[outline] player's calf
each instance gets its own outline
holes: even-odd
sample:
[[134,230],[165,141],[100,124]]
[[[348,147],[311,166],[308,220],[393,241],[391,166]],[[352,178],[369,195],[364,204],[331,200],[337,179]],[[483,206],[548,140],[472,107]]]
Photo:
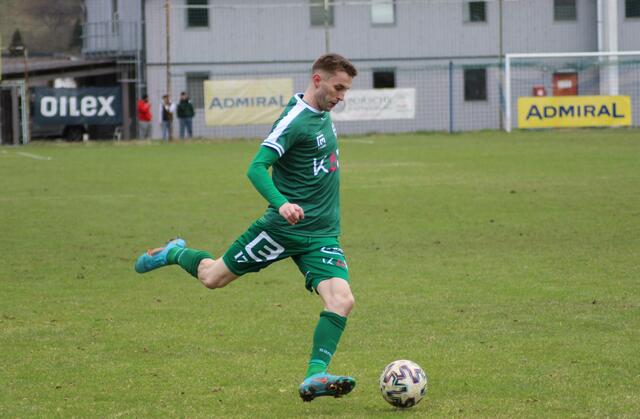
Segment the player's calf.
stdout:
[[232,273],[226,266],[222,258],[216,260],[210,259],[205,259],[201,261],[198,267],[198,278],[204,286],[210,289],[222,288],[238,277],[238,276]]

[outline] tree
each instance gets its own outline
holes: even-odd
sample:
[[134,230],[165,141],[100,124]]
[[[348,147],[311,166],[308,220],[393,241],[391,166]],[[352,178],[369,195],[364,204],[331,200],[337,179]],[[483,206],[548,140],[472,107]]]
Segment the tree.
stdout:
[[16,29],[12,36],[11,42],[9,46],[9,51],[11,56],[23,56],[23,50],[25,46],[19,29]]
[[82,37],[83,35],[83,30],[82,25],[80,19],[76,19],[76,21],[71,36],[69,45],[69,49],[75,51],[80,51],[83,45],[83,41]]
[[71,24],[73,18],[82,12],[81,3],[75,1],[61,0],[37,0],[27,3],[26,10],[33,16],[37,16],[50,30],[56,30],[67,25]]

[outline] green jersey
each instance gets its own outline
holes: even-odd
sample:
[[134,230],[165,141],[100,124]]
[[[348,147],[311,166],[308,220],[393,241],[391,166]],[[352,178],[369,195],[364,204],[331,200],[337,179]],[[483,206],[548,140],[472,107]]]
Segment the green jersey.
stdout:
[[291,99],[278,119],[274,124],[268,137],[263,141],[262,146],[271,148],[277,152],[279,157],[272,167],[272,179],[276,188],[290,203],[294,203],[302,207],[305,217],[292,227],[279,213],[278,209],[271,204],[264,215],[258,220],[258,224],[266,228],[281,230],[294,234],[319,237],[338,236],[340,232],[339,161],[339,155],[336,132],[329,113],[314,109],[302,100],[303,94],[296,94]]

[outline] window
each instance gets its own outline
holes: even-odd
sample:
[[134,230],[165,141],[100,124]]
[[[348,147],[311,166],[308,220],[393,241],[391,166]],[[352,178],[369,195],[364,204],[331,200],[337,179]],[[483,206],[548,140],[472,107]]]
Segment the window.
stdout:
[[470,68],[464,70],[464,95],[465,101],[487,101],[487,96],[486,73],[486,68]]
[[576,0],[554,0],[554,21],[575,21],[577,16],[576,11]]
[[209,13],[208,4],[208,0],[187,0],[187,27],[193,28],[202,27],[209,27]]
[[463,3],[464,9],[464,20],[467,22],[486,22],[486,1],[468,1]]
[[[311,26],[325,26],[325,7],[324,9],[325,1],[323,0],[310,0],[310,18]],[[333,17],[334,6],[329,6],[327,12],[326,16],[328,25],[332,26],[334,18]]]
[[396,88],[395,77],[395,71],[392,69],[382,69],[378,70],[373,70],[373,88]]
[[379,24],[383,25],[395,23],[395,12],[394,7],[393,0],[372,0],[371,9],[371,20],[373,24]]
[[201,109],[205,107],[204,100],[204,89],[203,82],[209,79],[209,73],[187,73],[186,78],[186,91],[190,98],[193,105],[195,109]]
[[630,18],[640,18],[640,0],[625,0],[625,17]]

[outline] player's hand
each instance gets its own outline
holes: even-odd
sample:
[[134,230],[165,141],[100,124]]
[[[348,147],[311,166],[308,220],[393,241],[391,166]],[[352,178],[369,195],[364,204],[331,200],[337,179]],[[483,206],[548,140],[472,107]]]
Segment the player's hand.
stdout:
[[290,225],[295,225],[299,220],[304,219],[304,211],[299,205],[290,203],[284,203],[279,209],[279,214],[284,218],[285,218]]

